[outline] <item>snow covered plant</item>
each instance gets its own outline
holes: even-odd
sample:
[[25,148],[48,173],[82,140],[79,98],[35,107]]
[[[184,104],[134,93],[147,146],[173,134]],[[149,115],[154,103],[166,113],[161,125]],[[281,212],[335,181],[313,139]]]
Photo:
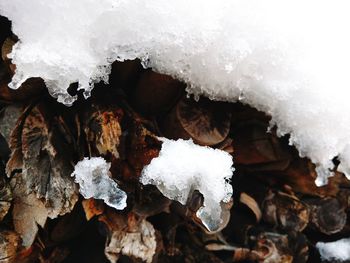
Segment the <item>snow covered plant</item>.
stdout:
[[184,206],[195,190],[197,190],[203,195],[204,201],[203,205],[196,213],[197,217],[200,218],[205,227],[210,231],[215,231],[222,225],[222,215],[221,202],[228,203],[232,195],[232,187],[229,181],[233,173],[232,164],[233,166],[232,156],[224,151],[194,144],[192,140],[184,140],[180,139],[176,141],[163,138],[163,142],[161,150],[158,157],[153,159],[150,164],[143,169],[140,181],[144,184],[151,184],[156,185],[163,195],[170,199],[178,201]]
[[52,95],[67,105],[71,105],[76,98],[69,95],[67,90],[70,83],[79,82],[79,88],[84,90],[85,96],[89,96],[94,83],[102,80],[107,82],[111,62],[140,58],[144,67],[149,67],[156,71],[171,75],[187,83],[187,91],[197,96],[203,95],[215,100],[234,101],[239,100],[271,115],[271,125],[277,125],[279,135],[290,134],[290,143],[296,146],[301,156],[308,156],[317,167],[318,176],[317,185],[325,184],[334,167],[332,159],[337,156],[340,162],[338,170],[350,177],[350,109],[349,96],[350,43],[348,29],[350,18],[347,0],[220,0],[180,0],[174,1],[152,0],[62,0],[44,1],[0,0],[0,12],[12,21],[13,32],[21,39],[15,46],[11,55],[17,69],[10,86],[17,89],[28,77],[42,77]]

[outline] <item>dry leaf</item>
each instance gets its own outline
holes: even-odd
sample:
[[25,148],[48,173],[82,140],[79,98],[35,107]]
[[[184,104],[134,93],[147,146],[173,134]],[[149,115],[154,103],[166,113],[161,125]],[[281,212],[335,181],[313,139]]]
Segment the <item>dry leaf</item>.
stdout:
[[11,184],[13,191],[14,198],[12,215],[13,217],[13,222],[16,232],[19,233],[23,241],[23,246],[27,247],[31,246],[35,238],[38,231],[38,225],[42,227],[45,225],[48,215],[48,211],[45,205],[42,201],[38,199],[34,193],[27,193],[27,190],[25,186],[24,179],[22,174],[17,174],[11,179]]
[[86,124],[84,129],[88,140],[90,144],[97,148],[98,153],[105,155],[109,152],[113,154],[117,159],[119,156],[118,150],[117,148],[119,144],[122,131],[119,123],[121,118],[123,114],[121,108],[109,109],[96,108],[94,108],[92,113],[90,112],[88,116],[88,120]]
[[[36,193],[38,198],[45,198],[45,205],[49,212],[49,217],[52,218],[62,215],[72,210],[78,198],[76,186],[70,177],[72,171],[72,167],[68,159],[71,156],[69,150],[64,148],[65,144],[62,138],[60,137],[54,124],[49,125],[37,107],[34,107],[29,114],[23,121],[22,131],[20,140],[17,144],[17,150],[21,146],[23,157],[22,164],[23,181],[26,185],[27,193],[32,191]],[[13,156],[15,156],[16,150],[15,150]]]
[[1,231],[0,232],[0,263],[14,263],[16,262],[16,258],[17,252],[21,242],[20,237],[16,233],[12,231],[3,230]]
[[0,176],[0,221],[2,221],[5,216],[10,208],[11,207],[12,197],[12,193],[10,188],[6,181]]
[[88,199],[82,201],[83,210],[84,208],[86,218],[88,221],[95,216],[100,215],[104,212],[104,205],[102,201],[100,200],[96,200],[92,198]]
[[131,213],[126,218],[125,214],[109,213],[100,217],[100,220],[106,224],[109,231],[109,236],[106,243],[105,254],[111,263],[116,263],[121,255],[142,259],[144,261],[148,263],[152,262],[153,256],[155,255],[157,246],[156,237],[156,233],[153,225],[144,219],[138,219],[135,215]]

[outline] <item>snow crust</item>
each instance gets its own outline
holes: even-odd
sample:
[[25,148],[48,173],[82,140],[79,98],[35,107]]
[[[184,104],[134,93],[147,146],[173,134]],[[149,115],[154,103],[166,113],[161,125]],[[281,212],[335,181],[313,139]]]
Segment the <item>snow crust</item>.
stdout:
[[233,171],[232,167],[233,163],[231,155],[221,150],[194,144],[192,140],[184,140],[180,139],[175,141],[164,138],[161,150],[158,157],[154,158],[149,165],[144,168],[140,180],[142,184],[153,184],[160,190],[162,194],[170,199],[178,201],[182,204],[185,205],[193,192],[197,190],[203,195],[204,199],[203,206],[198,210],[196,214],[208,230],[213,231],[219,228],[222,222],[221,213],[221,202],[229,202],[232,195],[232,187],[229,182]]
[[94,83],[101,80],[106,81],[112,61],[140,58],[145,67],[150,67],[159,72],[169,74],[188,83],[187,91],[197,96],[204,95],[212,99],[230,101],[240,100],[272,116],[271,126],[277,124],[279,135],[290,134],[290,143],[297,147],[301,156],[307,156],[316,164],[318,174],[317,185],[325,184],[334,166],[331,160],[337,156],[341,162],[338,170],[350,177],[350,125],[349,80],[350,56],[348,26],[350,21],[348,0],[284,0],[223,0],[219,1],[205,0],[179,0],[175,1],[153,0],[54,0],[49,2],[42,0],[23,1],[19,0],[0,0],[0,13],[13,21],[13,31],[20,37],[20,42],[16,44],[11,55],[18,68],[10,86],[17,89],[28,77],[43,77],[51,94],[61,102],[71,105],[76,98],[69,95],[66,90],[70,83],[79,81],[79,86],[89,96]]
[[322,242],[318,242],[316,245],[316,249],[317,248],[323,260],[332,261],[336,260],[341,261],[345,261],[350,260],[350,238],[346,238],[331,242],[326,243]]
[[99,157],[93,157],[91,158],[85,158],[77,163],[75,167],[74,171],[71,176],[75,176],[75,182],[79,184],[80,188],[79,191],[86,199],[90,198],[101,199],[109,206],[119,210],[125,209],[126,205],[127,194],[119,188],[118,185],[110,176],[109,171],[111,164],[106,162],[103,158]]

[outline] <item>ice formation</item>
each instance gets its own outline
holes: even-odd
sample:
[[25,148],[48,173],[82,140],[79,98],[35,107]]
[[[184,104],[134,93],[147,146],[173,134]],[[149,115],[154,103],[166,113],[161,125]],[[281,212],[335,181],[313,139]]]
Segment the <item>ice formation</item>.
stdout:
[[99,157],[93,157],[91,158],[85,158],[77,163],[73,172],[71,176],[75,176],[75,182],[79,184],[80,188],[79,191],[86,199],[90,198],[101,199],[109,206],[121,210],[126,207],[126,202],[127,196],[125,192],[120,189],[117,184],[110,176],[109,170],[111,165],[104,160],[103,158]]
[[143,169],[140,181],[144,184],[151,184],[156,185],[163,195],[170,199],[178,201],[182,204],[185,205],[192,193],[197,190],[203,195],[204,199],[203,206],[196,213],[208,230],[213,231],[219,228],[222,221],[221,216],[221,202],[229,202],[232,195],[232,187],[229,182],[233,171],[232,167],[233,163],[231,155],[221,150],[198,145],[194,144],[192,140],[184,140],[180,139],[176,141],[162,138],[163,142],[159,156],[153,159],[150,164]]
[[350,238],[346,238],[333,242],[324,243],[319,241],[316,245],[316,249],[317,248],[320,254],[322,259],[325,260],[332,262],[335,260],[340,261],[346,261],[350,260]]
[[350,177],[350,110],[349,95],[350,43],[348,29],[350,18],[347,0],[284,0],[224,0],[220,1],[204,0],[151,1],[143,0],[56,0],[48,2],[43,0],[24,1],[18,0],[0,0],[0,13],[12,20],[13,30],[20,38],[11,55],[18,68],[10,86],[17,89],[26,78],[39,76],[44,79],[51,94],[67,105],[72,104],[75,98],[69,96],[66,90],[70,83],[79,81],[79,86],[89,96],[93,83],[102,80],[107,81],[111,61],[140,58],[144,66],[173,76],[188,83],[187,91],[196,95],[205,95],[212,99],[232,101],[240,100],[272,115],[271,125],[277,124],[279,135],[290,134],[290,143],[297,147],[301,156],[307,156],[316,164],[319,177],[316,182],[319,186],[325,184],[334,167],[332,159],[337,156],[341,163],[338,169]]

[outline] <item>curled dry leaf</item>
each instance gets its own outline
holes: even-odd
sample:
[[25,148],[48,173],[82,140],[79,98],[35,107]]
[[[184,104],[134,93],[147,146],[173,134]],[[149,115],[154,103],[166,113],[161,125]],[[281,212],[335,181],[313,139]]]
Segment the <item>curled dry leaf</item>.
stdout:
[[259,120],[251,120],[247,121],[241,122],[234,126],[233,133],[233,146],[235,151],[234,160],[236,164],[243,165],[250,165],[248,169],[256,171],[283,171],[288,167],[291,157],[290,150],[286,146],[282,144],[280,139],[272,133],[267,133],[268,127],[267,123]]
[[254,214],[256,218],[257,223],[258,222],[260,221],[262,217],[262,213],[260,208],[258,204],[254,198],[250,196],[246,193],[242,192],[240,195],[240,202],[244,204],[248,207],[250,208],[250,209]]
[[335,198],[327,197],[322,199],[318,198],[310,199],[305,201],[309,207],[310,211],[310,219],[311,227],[316,230],[324,234],[329,235],[334,234],[339,232],[343,229],[346,224],[347,218],[347,214],[345,211],[345,209],[339,201]]
[[14,176],[11,180],[11,184],[13,191],[14,198],[12,214],[14,227],[17,233],[19,233],[22,239],[24,248],[31,246],[37,234],[38,230],[38,225],[44,227],[49,213],[43,202],[39,199],[38,199],[34,193],[28,193],[25,184],[23,175],[19,173]]
[[11,207],[12,197],[12,192],[8,184],[3,177],[2,179],[0,174],[0,221],[2,221],[5,216],[10,208]]
[[171,206],[172,201],[162,195],[156,187],[152,186],[144,186],[138,193],[136,197],[135,198],[135,203],[133,207],[133,212],[139,216],[145,218],[158,214],[162,212],[170,212],[169,210],[170,204]]
[[262,255],[264,259],[259,262],[266,263],[290,263],[294,262],[303,263],[307,262],[308,258],[308,246],[307,241],[304,235],[300,233],[296,232],[289,232],[288,234],[284,234],[268,232],[263,232],[256,237],[256,242],[254,248],[257,251]]
[[49,212],[49,217],[53,218],[71,211],[78,198],[76,187],[70,176],[72,168],[68,158],[72,155],[67,145],[59,134],[54,119],[49,123],[36,105],[28,114],[14,131],[11,146],[13,150],[11,157],[8,164],[8,175],[17,169],[22,169],[23,179],[27,193],[33,192],[37,194],[37,197],[45,199],[45,205]]
[[95,216],[101,215],[104,211],[104,207],[105,209],[103,202],[100,200],[98,200],[91,198],[82,201],[82,205],[85,213],[86,218],[88,221]]
[[145,128],[141,122],[137,121],[133,121],[130,126],[128,132],[130,135],[127,140],[126,147],[126,159],[128,163],[134,171],[136,176],[139,177],[143,169],[146,165],[150,164],[153,158],[158,157],[161,148],[162,142],[151,132]]
[[11,183],[14,201],[13,216],[15,229],[22,237],[24,246],[30,246],[32,243],[38,231],[38,225],[42,226],[45,224],[47,217],[53,218],[71,211],[75,204],[78,198],[76,187],[70,176],[72,169],[69,160],[71,153],[65,146],[67,145],[59,134],[54,119],[48,121],[41,112],[38,106],[34,107],[28,107],[20,117],[11,135],[10,147],[12,151],[10,158],[7,164],[7,172],[8,176],[12,176]]
[[234,252],[232,260],[234,262],[240,262],[245,260],[252,261],[262,261],[264,258],[264,256],[260,253],[258,251],[252,250],[245,248],[238,248],[234,250]]
[[1,231],[0,232],[0,262],[3,263],[14,263],[16,262],[16,258],[17,252],[21,245],[21,241],[19,235],[16,233],[12,231],[3,230]]
[[6,103],[21,102],[27,102],[31,100],[29,99],[33,99],[37,98],[45,92],[45,86],[44,81],[40,78],[30,78],[25,81],[18,89],[14,90],[8,87],[9,78],[5,77],[2,81],[0,78],[0,100],[6,102]]
[[151,263],[156,252],[157,245],[156,236],[156,232],[151,223],[142,218],[138,218],[132,213],[126,216],[125,215],[113,212],[115,213],[108,213],[105,215],[100,216],[99,220],[105,223],[109,231],[109,235],[106,243],[105,254],[109,261],[113,263],[117,262],[120,256],[123,255],[140,259],[148,263]]
[[5,107],[3,107],[0,111],[0,133],[4,138],[9,145],[10,140],[11,132],[15,129],[17,121],[20,117],[23,111],[23,107],[19,105],[9,105]]
[[96,147],[99,154],[106,155],[108,152],[113,154],[117,159],[119,156],[118,150],[117,148],[120,142],[120,137],[122,133],[120,125],[120,122],[123,115],[123,111],[119,108],[113,107],[115,108],[105,109],[94,106],[92,114],[91,111],[88,116],[89,119],[86,123],[84,128],[90,147]]
[[16,42],[11,38],[7,38],[4,42],[2,46],[1,53],[1,55],[2,59],[12,74],[14,74],[16,69],[16,67],[15,65],[11,63],[11,58],[8,57],[8,56],[12,51],[12,49],[14,45]]
[[142,113],[151,115],[155,114],[159,114],[163,113],[171,108],[181,96],[185,89],[185,84],[178,81],[167,75],[156,73],[150,70],[146,70],[148,71],[143,72],[140,78],[135,90],[132,95],[132,102],[136,109]]
[[290,185],[296,193],[297,192],[306,195],[323,197],[328,196],[336,196],[340,189],[341,188],[350,188],[350,181],[346,179],[344,175],[338,172],[334,172],[334,176],[330,177],[327,185],[320,187],[316,187],[315,182],[317,175],[315,169],[315,165],[311,163],[311,161],[305,158],[301,159],[296,157],[291,163],[287,170],[286,170],[279,176],[279,180],[286,184]]
[[309,223],[309,211],[308,206],[301,201],[295,196],[294,196],[280,192],[274,193],[270,191],[263,203],[262,207],[263,213],[263,220],[276,226],[280,227],[281,229],[288,230],[303,231]]
[[211,146],[220,143],[227,137],[230,130],[231,122],[231,108],[230,104],[219,102],[215,102],[202,98],[197,102],[184,96],[176,105],[165,119],[162,126],[162,130],[166,137],[174,139],[188,139],[192,138],[197,144]]

